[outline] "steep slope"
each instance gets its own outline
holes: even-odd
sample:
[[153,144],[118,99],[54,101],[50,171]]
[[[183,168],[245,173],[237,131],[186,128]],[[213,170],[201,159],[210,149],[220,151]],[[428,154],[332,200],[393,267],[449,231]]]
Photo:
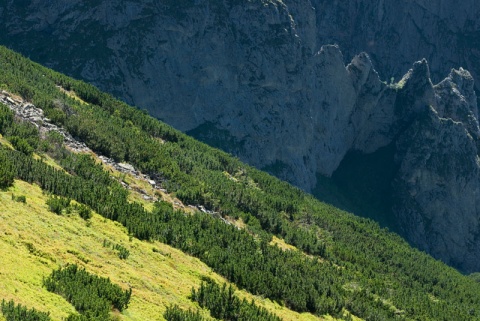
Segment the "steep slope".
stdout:
[[[13,177],[40,185],[45,192],[57,194],[47,205],[57,212],[67,197],[126,227],[131,237],[152,242],[162,242],[198,258],[212,269],[240,287],[276,302],[308,317],[350,319],[350,313],[363,319],[406,320],[412,319],[425,320],[438,319],[479,320],[480,285],[453,269],[410,247],[400,238],[368,220],[359,218],[322,203],[290,185],[248,166],[220,151],[213,149],[186,136],[82,82],[76,81],[35,64],[1,47],[0,82],[12,101],[23,106],[32,104],[21,99],[29,99],[35,106],[28,109],[41,108],[50,121],[63,128],[95,152],[116,162],[129,162],[121,167],[145,173],[172,197],[177,197],[188,208],[195,207],[201,209],[193,215],[174,210],[171,204],[159,201],[150,207],[132,200],[131,193],[123,187],[132,183],[117,175],[115,179],[89,156],[63,151],[58,135],[45,134],[45,140],[39,137],[37,126],[15,122],[11,109],[0,104],[0,130],[15,149],[0,148],[0,183],[9,186]],[[31,152],[45,152],[55,158],[63,170],[53,168]],[[26,206],[22,203],[14,207],[21,210],[29,204],[27,194]],[[221,308],[222,300],[213,300],[217,308]]]
[[[219,282],[226,282],[199,260],[159,242],[143,242],[128,236],[128,232],[120,225],[105,219],[96,214],[87,222],[74,213],[60,216],[49,211],[45,203],[48,198],[38,186],[16,181],[13,188],[0,192],[0,220],[2,228],[0,243],[2,254],[0,272],[3,280],[0,289],[0,298],[7,300],[11,300],[41,311],[49,312],[53,320],[61,320],[74,311],[73,307],[63,298],[46,290],[42,285],[42,279],[59,266],[75,263],[100,276],[107,277],[124,288],[133,288],[132,299],[127,310],[121,316],[121,320],[163,320],[162,315],[170,304],[177,304],[184,309],[196,309],[195,305],[187,298],[192,287],[197,287],[201,282],[201,278],[207,276]],[[321,320],[310,315],[295,313],[268,300],[257,298],[242,290],[240,296],[256,302],[281,316],[285,320]],[[120,244],[128,248],[130,254],[126,260],[120,259],[116,251],[104,246],[106,240],[111,243]],[[11,195],[26,195],[26,203],[20,203],[11,199]]]
[[[380,203],[382,197],[393,200],[373,209],[363,206],[348,206],[352,201],[348,195],[341,205],[365,216],[377,218],[406,237],[412,244],[465,271],[479,271],[478,237],[478,195],[474,192],[478,186],[478,114],[473,80],[480,75],[478,31],[479,8],[474,1],[368,1],[328,2],[316,0],[288,1],[164,1],[160,3],[148,0],[140,2],[103,1],[95,3],[51,1],[47,7],[40,0],[29,3],[6,1],[0,8],[0,19],[3,30],[0,41],[43,63],[91,82],[125,100],[148,110],[152,114],[212,145],[233,153],[257,168],[262,168],[308,191],[316,189],[318,197],[325,195],[324,178],[351,171],[340,166],[345,157],[360,152],[369,156],[385,146],[395,146],[395,172],[390,183],[372,186],[374,191],[383,191],[373,202]],[[417,135],[416,130],[427,131],[430,125],[445,137],[455,135],[448,148],[428,140],[426,132]],[[411,160],[420,157],[417,151],[438,154],[437,166]],[[450,173],[442,171],[441,161],[460,172]],[[423,61],[414,65],[412,71],[406,72],[413,62],[427,57],[431,68]],[[460,158],[454,150],[459,146],[469,146]],[[430,112],[430,105],[433,109],[429,117],[434,124],[426,124],[424,114]],[[450,71],[461,66],[469,68],[471,74],[462,69]],[[421,183],[413,178],[423,172]],[[458,125],[452,126],[442,118],[449,119]],[[389,85],[381,81],[393,77]],[[336,42],[340,47],[323,45]],[[433,87],[431,78],[440,84]],[[462,193],[466,186],[471,193]]]

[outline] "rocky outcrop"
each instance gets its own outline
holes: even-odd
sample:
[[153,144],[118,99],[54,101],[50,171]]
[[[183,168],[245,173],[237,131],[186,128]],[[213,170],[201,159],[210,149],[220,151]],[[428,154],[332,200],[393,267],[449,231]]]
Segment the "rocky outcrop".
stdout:
[[[429,62],[432,72],[432,79],[436,82],[441,81],[450,70],[461,66],[468,69],[477,81],[477,90],[479,90],[480,62],[480,7],[475,0],[458,1],[448,0],[429,1],[425,0],[400,1],[390,0],[374,0],[332,1],[310,0],[315,8],[317,27],[316,41],[320,44],[327,43],[338,43],[348,60],[361,51],[368,52],[382,77],[389,80],[392,76],[397,80],[410,69],[412,62],[426,58]],[[287,4],[294,5],[294,1],[287,1]]]
[[45,117],[43,110],[35,106],[29,102],[24,101],[22,98],[11,94],[1,89],[0,94],[0,102],[11,109],[14,113],[16,117],[22,121],[30,123],[35,126],[43,137],[47,136],[49,132],[55,132],[60,134],[66,147],[75,152],[84,152],[88,153],[92,151],[84,143],[77,140],[67,131],[63,128],[52,123],[51,120]]
[[[36,0],[29,3],[8,0],[0,6],[0,41],[55,69],[91,82],[121,98],[140,107],[177,128],[233,153],[253,165],[265,169],[307,190],[311,190],[317,183],[316,174],[330,176],[349,152],[373,153],[383,146],[395,146],[395,162],[398,169],[392,182],[393,208],[399,230],[413,244],[466,271],[480,270],[479,238],[478,153],[480,136],[474,78],[480,76],[479,7],[474,0],[460,2],[415,0],[409,1],[378,0],[330,1],[311,0],[193,1],[104,1],[92,2],[51,0],[49,4]],[[381,81],[392,77],[400,81]],[[449,77],[439,82],[449,72]]]
[[[76,139],[64,128],[52,123],[52,121],[44,116],[44,111],[31,103],[23,100],[21,97],[0,89],[0,103],[6,106],[13,111],[15,116],[19,121],[29,123],[35,126],[38,130],[40,135],[45,138],[52,132],[59,134],[62,138],[63,142],[61,145],[71,151],[78,153],[86,153],[92,155],[96,155],[85,143]],[[147,181],[152,187],[162,192],[168,192],[160,186],[163,182],[161,179],[156,181],[147,175],[141,173],[129,164],[123,163],[119,163],[114,160],[99,154],[98,158],[102,163],[122,173],[128,174],[139,180]],[[156,196],[149,196],[146,191],[142,189],[136,189],[142,195],[145,200],[157,200]],[[130,190],[130,186],[120,179],[121,184],[126,188]]]
[[[449,76],[437,85],[433,85],[430,78],[430,70],[426,60],[416,62],[399,83],[388,85],[380,82],[366,55],[359,55],[347,66],[357,97],[347,127],[352,136],[342,137],[343,142],[349,142],[348,137],[353,137],[347,151],[357,150],[367,154],[391,144],[395,145],[394,160],[397,171],[391,184],[393,205],[392,210],[397,230],[414,245],[462,271],[478,271],[480,267],[480,186],[479,129],[477,100],[472,76],[465,69],[451,70]],[[328,130],[335,132],[335,128],[346,127],[333,127]]]
[[479,238],[480,234],[480,164],[476,143],[462,124],[449,118],[442,118],[432,107],[422,113],[402,136],[397,143],[398,150],[397,161],[401,164],[399,172],[394,182],[394,206],[393,211],[399,223],[401,233],[413,244],[445,262],[466,271],[478,271],[480,256]]
[[478,271],[480,256],[480,164],[478,144],[479,131],[478,112],[472,79],[469,73],[462,69],[451,71],[450,76],[436,86],[428,85],[421,90],[428,101],[433,98],[432,104],[424,105],[396,141],[397,151],[395,157],[399,170],[393,182],[393,211],[399,224],[401,234],[418,247],[449,264],[466,271]]

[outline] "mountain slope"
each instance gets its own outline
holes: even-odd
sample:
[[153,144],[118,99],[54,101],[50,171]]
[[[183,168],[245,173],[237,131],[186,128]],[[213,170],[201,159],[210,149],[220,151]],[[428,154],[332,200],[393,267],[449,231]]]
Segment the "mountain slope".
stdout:
[[[466,272],[479,271],[479,197],[475,192],[480,183],[477,160],[479,141],[478,110],[474,79],[479,76],[478,7],[474,1],[370,1],[328,2],[316,0],[288,1],[185,1],[181,2],[144,0],[140,2],[102,1],[96,3],[51,1],[47,7],[40,1],[29,2],[7,1],[0,6],[0,19],[4,32],[0,36],[0,41],[47,65],[93,83],[126,101],[147,109],[151,114],[212,145],[232,153],[246,161],[321,197],[327,195],[330,184],[322,185],[331,175],[334,188],[345,192],[327,199],[358,214],[375,218],[400,233],[413,245]],[[362,166],[349,156],[359,152],[366,158],[373,158],[389,145],[394,151],[392,166],[387,162],[377,162],[380,167],[398,169],[385,184],[352,188],[337,178]],[[451,141],[428,140],[433,131],[444,137],[455,136]],[[451,174],[442,169],[444,162],[457,171]],[[354,179],[365,181],[370,177],[360,175]],[[457,153],[453,143],[464,147]],[[362,204],[366,192],[370,201]]]
[[[162,315],[169,304],[176,304],[185,309],[196,309],[195,305],[187,298],[192,288],[199,285],[202,277],[207,276],[219,282],[225,281],[199,260],[159,242],[143,242],[129,236],[126,230],[121,226],[96,214],[87,222],[75,214],[59,216],[49,211],[45,203],[49,196],[41,193],[40,187],[16,180],[14,187],[5,192],[0,192],[0,217],[2,229],[1,245],[3,256],[0,270],[3,280],[0,290],[0,298],[9,300],[50,313],[53,320],[59,320],[74,312],[73,307],[61,297],[46,290],[42,285],[42,279],[59,266],[75,263],[86,267],[88,271],[110,279],[124,288],[133,288],[132,299],[127,310],[122,315],[122,320],[163,320]],[[298,314],[274,304],[269,300],[255,298],[243,290],[240,296],[256,302],[281,316],[285,320],[319,320],[311,316]],[[126,260],[120,259],[116,251],[103,245],[105,240],[125,246],[131,253]],[[26,195],[26,203],[19,203],[11,199],[11,195]]]
[[[320,317],[327,315],[349,319],[348,312],[363,319],[419,320],[440,319],[472,320],[479,319],[480,285],[425,254],[411,248],[400,238],[368,220],[359,218],[322,203],[293,187],[192,139],[82,82],[76,81],[35,64],[4,48],[0,48],[1,56],[0,83],[3,89],[21,96],[42,109],[48,119],[37,119],[41,132],[43,127],[51,128],[50,121],[62,127],[96,153],[112,158],[114,162],[127,162],[154,180],[155,186],[184,203],[200,209],[193,215],[173,210],[172,206],[164,202],[156,202],[153,207],[144,207],[142,203],[131,202],[131,192],[88,156],[63,152],[55,135],[42,132],[47,140],[39,139],[35,126],[13,125],[9,108],[2,106],[1,129],[10,143],[22,152],[4,148],[0,150],[0,157],[6,177],[11,174],[42,187],[45,191],[83,203],[105,217],[124,224],[132,237],[152,242],[161,241],[196,257],[238,286],[299,312],[309,312]],[[32,147],[55,158],[64,170],[55,170],[42,161],[32,159]],[[273,235],[298,249],[285,251],[271,244]],[[13,102],[32,111],[32,104],[8,94]],[[230,222],[243,222],[240,229]]]

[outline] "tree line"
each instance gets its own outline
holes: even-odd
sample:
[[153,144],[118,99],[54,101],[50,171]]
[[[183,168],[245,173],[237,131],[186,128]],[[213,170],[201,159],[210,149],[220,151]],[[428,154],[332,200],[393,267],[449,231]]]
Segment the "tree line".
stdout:
[[2,299],[1,307],[1,311],[6,320],[7,321],[50,321],[51,319],[48,313],[42,312],[35,309],[29,309],[26,307],[19,304],[18,305],[12,300],[8,302]]
[[222,286],[219,285],[211,279],[206,279],[201,284],[199,289],[192,288],[191,295],[191,299],[199,304],[203,308],[207,308],[210,312],[211,315],[217,319],[228,321],[281,321],[281,318],[256,305],[253,300],[249,303],[246,299],[240,300],[235,294],[233,287],[224,283]]
[[181,309],[178,305],[170,305],[172,306],[168,306],[163,316],[167,321],[206,321],[206,319],[201,315],[199,311],[185,310]]
[[112,283],[110,279],[99,277],[90,273],[74,264],[54,271],[42,281],[48,291],[61,295],[69,302],[73,305],[80,315],[70,315],[67,321],[87,320],[90,321],[107,321],[111,320],[110,314],[112,307],[118,311],[122,311],[127,308],[132,294],[132,289],[124,290],[117,285]]

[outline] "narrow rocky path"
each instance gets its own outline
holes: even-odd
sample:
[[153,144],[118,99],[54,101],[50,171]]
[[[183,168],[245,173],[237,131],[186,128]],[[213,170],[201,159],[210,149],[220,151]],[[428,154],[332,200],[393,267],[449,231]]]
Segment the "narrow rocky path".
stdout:
[[[130,164],[116,162],[112,159],[102,155],[98,155],[93,151],[84,143],[74,138],[67,130],[52,123],[44,114],[43,110],[35,106],[31,103],[25,101],[21,98],[6,91],[2,90],[0,93],[0,102],[10,108],[18,119],[31,123],[39,129],[40,135],[45,137],[48,132],[54,131],[62,135],[64,139],[64,143],[67,149],[77,153],[87,153],[95,155],[105,165],[111,167],[119,172],[133,176],[136,179],[146,181],[153,189],[163,193],[169,192],[161,186],[161,182],[156,180],[148,175],[143,174]],[[205,213],[220,219],[227,224],[232,224],[226,220],[217,212],[209,210],[201,205],[196,206],[192,205],[187,205],[191,209]],[[156,197],[151,195],[143,189],[134,189],[137,193],[141,194],[144,199],[148,201],[155,201]],[[185,208],[185,206],[179,202],[175,202],[175,207]],[[122,181],[122,185],[127,189],[132,189],[129,185]]]

